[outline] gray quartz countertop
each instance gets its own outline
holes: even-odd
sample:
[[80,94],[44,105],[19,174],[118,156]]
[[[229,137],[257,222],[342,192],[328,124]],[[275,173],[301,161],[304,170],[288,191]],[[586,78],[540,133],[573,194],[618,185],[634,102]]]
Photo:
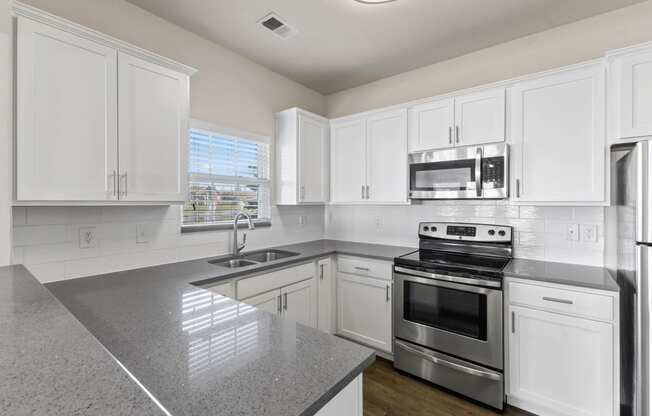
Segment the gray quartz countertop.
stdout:
[[611,291],[620,291],[619,286],[606,268],[562,263],[521,259],[513,259],[504,270],[505,276],[537,281]]
[[22,266],[0,267],[0,415],[88,415],[107,416],[130,415],[166,415],[129,376],[93,336],[61,305],[59,301]]
[[273,315],[200,288],[193,284],[223,280],[321,257],[334,253],[364,256],[389,260],[414,249],[322,240],[274,248],[297,252],[297,256],[264,264],[232,270],[215,266],[203,259],[46,284],[48,288],[100,342],[171,415],[311,415],[316,412],[375,360],[375,353],[370,349]]

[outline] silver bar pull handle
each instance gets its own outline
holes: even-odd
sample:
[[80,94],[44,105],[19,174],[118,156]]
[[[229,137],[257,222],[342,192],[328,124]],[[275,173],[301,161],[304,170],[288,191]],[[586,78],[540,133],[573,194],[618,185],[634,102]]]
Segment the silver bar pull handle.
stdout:
[[356,266],[354,268],[355,270],[364,271],[368,272],[370,269],[366,267],[362,267]]
[[481,146],[476,149],[475,168],[475,174],[476,196],[478,197],[482,197],[482,164],[483,150]]
[[515,313],[513,310],[511,313],[511,333],[513,333],[513,335],[516,331],[515,324]]
[[324,278],[324,265],[322,264],[320,264],[320,280],[323,280]]
[[386,289],[386,302],[389,302],[390,300],[390,293],[391,285],[389,284],[387,284]]
[[120,189],[119,195],[121,193],[123,197],[126,197],[127,195],[128,183],[128,179],[127,172],[123,173],[125,174],[120,175],[122,180],[123,178],[124,180],[124,188],[123,190],[119,183]]
[[361,199],[365,200],[365,187],[363,184],[361,187]]
[[277,300],[277,309],[278,313],[281,313],[282,311],[282,304],[281,295],[278,295]]
[[559,303],[571,305],[573,304],[573,301],[571,300],[557,298],[547,297],[546,298],[545,296],[541,298],[545,301],[546,301]]
[[366,185],[366,199],[369,200],[370,198],[370,186],[368,185]]
[[449,126],[448,133],[449,144],[450,144],[454,143],[452,141],[452,126]]
[[456,134],[456,143],[460,143],[460,128],[459,126],[455,126]]
[[113,196],[117,196],[117,171],[115,170],[114,169],[112,174],[109,174],[109,177],[112,182],[112,186],[113,188],[111,193]]
[[520,179],[516,179],[516,193],[517,198],[520,198],[521,194],[520,189]]
[[286,312],[288,308],[288,295],[289,294],[285,293],[282,295],[284,296],[284,300],[283,308]]
[[400,341],[395,341],[395,345],[432,362],[438,365],[444,366],[454,370],[479,377],[485,378],[496,381],[501,381],[501,375],[468,367],[436,357],[421,350],[406,344]]

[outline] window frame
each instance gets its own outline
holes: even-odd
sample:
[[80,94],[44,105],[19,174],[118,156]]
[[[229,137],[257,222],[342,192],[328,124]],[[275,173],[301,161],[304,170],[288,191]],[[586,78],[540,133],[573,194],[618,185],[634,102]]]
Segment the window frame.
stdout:
[[[268,178],[266,179],[229,176],[222,176],[215,175],[214,178],[223,178],[225,183],[238,183],[247,182],[254,184],[267,185],[268,191],[268,200],[269,218],[262,218],[252,220],[256,227],[268,227],[272,225],[271,218],[271,210],[273,202],[272,190],[273,162],[273,158],[272,139],[268,136],[212,123],[196,119],[190,119],[188,126],[186,147],[187,145],[187,161],[185,185],[185,200],[180,211],[181,229],[181,233],[191,233],[205,231],[211,231],[233,229],[233,221],[208,224],[184,224],[184,208],[190,196],[190,159],[191,155],[190,148],[190,138],[191,130],[197,130],[210,135],[216,134],[234,138],[242,139],[259,142],[268,145]],[[245,221],[240,221],[237,228],[246,227]]]

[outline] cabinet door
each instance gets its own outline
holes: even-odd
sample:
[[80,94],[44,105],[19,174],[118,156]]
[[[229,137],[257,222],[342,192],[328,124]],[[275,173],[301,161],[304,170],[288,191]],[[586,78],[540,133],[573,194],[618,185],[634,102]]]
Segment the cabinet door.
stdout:
[[16,123],[16,184],[18,200],[85,201],[116,200],[113,174],[117,171],[117,52],[113,49],[31,20],[17,17]]
[[604,180],[605,170],[604,74],[603,65],[592,65],[581,69],[569,70],[535,80],[518,83],[511,90],[514,179],[515,190],[512,194],[515,200],[525,202],[596,202],[605,200]]
[[184,201],[187,148],[189,92],[189,81],[188,76],[120,52],[118,57],[119,85],[119,159],[121,199],[131,201]]
[[310,279],[286,287],[281,290],[283,298],[283,313],[284,317],[299,323],[316,328],[317,326],[317,314],[316,285],[314,279]]
[[331,196],[333,202],[361,202],[364,198],[364,187],[366,183],[366,124],[364,119],[350,121],[331,124]]
[[414,106],[409,111],[409,140],[408,147],[411,152],[452,147],[454,145],[453,138],[454,110],[454,100],[451,98]]
[[337,281],[338,324],[337,333],[383,351],[392,352],[392,345],[391,314],[392,310],[391,295],[391,282],[347,274],[339,273]]
[[458,97],[455,100],[455,141],[456,145],[463,146],[473,145],[501,141],[505,140],[505,104],[505,88],[498,88],[496,89],[480,92]]
[[619,126],[617,133],[618,138],[626,138],[646,136],[652,136],[652,50],[619,58],[616,62],[617,88],[615,99],[618,100],[619,111],[616,116]]
[[332,263],[330,259],[319,260],[317,264],[318,270],[318,320],[318,329],[328,333],[333,333],[334,313],[333,305],[334,307],[334,280],[332,274]]
[[556,414],[572,416],[598,416],[613,415],[617,405],[614,401],[614,385],[613,326],[610,324],[525,308],[510,306],[511,318],[509,340],[509,355],[510,371],[509,388],[510,402],[530,411],[537,413],[549,413],[551,409]]
[[241,302],[273,314],[279,314],[281,310],[282,303],[281,302],[282,298],[280,290],[274,290],[269,292],[268,292],[241,300]]
[[313,118],[299,112],[298,117],[298,156],[299,176],[298,180],[299,190],[299,201],[303,203],[325,203],[328,199],[328,125],[324,122]]
[[367,121],[367,183],[368,189],[366,193],[367,200],[375,202],[407,202],[407,110],[400,110],[381,114],[370,117]]
[[233,283],[229,282],[227,283],[222,283],[211,286],[204,287],[204,289],[223,296],[231,298],[235,298],[235,294],[233,288]]

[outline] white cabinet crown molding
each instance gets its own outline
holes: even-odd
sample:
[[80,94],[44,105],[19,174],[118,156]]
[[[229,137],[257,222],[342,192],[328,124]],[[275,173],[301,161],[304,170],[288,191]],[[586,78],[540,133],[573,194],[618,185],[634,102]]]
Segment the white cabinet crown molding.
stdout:
[[92,29],[26,4],[16,1],[12,3],[13,16],[20,16],[66,31],[75,35],[95,42],[142,59],[161,65],[190,76],[196,73],[197,69],[165,57]]

